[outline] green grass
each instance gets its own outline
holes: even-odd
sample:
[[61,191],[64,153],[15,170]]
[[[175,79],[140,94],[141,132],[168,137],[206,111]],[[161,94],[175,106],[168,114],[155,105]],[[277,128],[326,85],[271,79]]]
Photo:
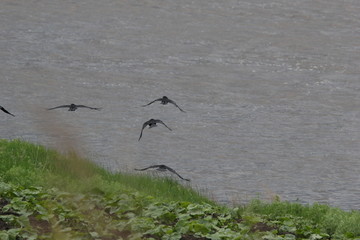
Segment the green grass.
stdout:
[[157,239],[262,239],[266,240],[297,239],[360,239],[360,211],[346,211],[321,204],[304,205],[276,200],[270,203],[254,200],[245,206],[234,208],[220,206],[189,187],[184,186],[169,178],[151,177],[147,175],[135,175],[127,173],[111,173],[72,152],[64,155],[45,147],[18,140],[0,140],[0,239]]
[[69,153],[66,155],[62,155],[55,151],[41,146],[18,140],[9,141],[5,140],[0,140],[0,176],[4,181],[24,186],[31,186],[56,187],[64,191],[81,192],[97,191],[110,192],[116,192],[122,189],[127,189],[141,192],[145,194],[155,196],[160,199],[168,201],[182,201],[214,203],[196,191],[169,178],[156,178],[145,175],[137,175],[125,173],[110,173],[97,165],[78,156],[74,153]]
[[271,203],[267,203],[257,200],[255,200],[246,206],[246,210],[255,213],[265,215],[269,220],[291,216],[308,220],[317,225],[319,229],[320,229],[328,234],[332,237],[347,236],[351,237],[360,236],[360,211],[344,211],[340,209],[321,204],[305,205],[295,203],[276,201]]

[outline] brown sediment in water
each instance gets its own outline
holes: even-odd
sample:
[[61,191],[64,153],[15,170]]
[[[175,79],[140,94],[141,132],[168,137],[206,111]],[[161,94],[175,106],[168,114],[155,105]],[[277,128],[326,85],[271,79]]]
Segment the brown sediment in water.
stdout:
[[66,123],[65,119],[61,119],[61,114],[54,112],[50,112],[50,113],[39,108],[31,108],[33,114],[38,120],[36,121],[38,129],[53,140],[51,147],[63,154],[65,156],[60,156],[56,159],[56,163],[58,167],[62,167],[68,169],[72,173],[79,177],[88,177],[93,175],[93,168],[86,159],[83,148],[84,145],[79,137],[80,135],[77,129],[67,123]]

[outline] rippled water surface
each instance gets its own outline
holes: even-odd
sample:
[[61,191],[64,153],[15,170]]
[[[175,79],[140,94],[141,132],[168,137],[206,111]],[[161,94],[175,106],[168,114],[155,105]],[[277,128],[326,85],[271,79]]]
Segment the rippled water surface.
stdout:
[[[192,179],[191,185],[206,192],[222,203],[245,202],[254,197],[268,199],[277,194],[282,199],[306,203],[321,202],[347,209],[360,209],[360,67],[360,0],[231,0],[227,1],[209,0],[146,0],[76,0],[53,1],[35,0],[3,0],[0,4],[0,83],[1,105],[17,116],[14,118],[1,112],[0,138],[18,138],[59,148],[74,148],[101,165],[114,171],[131,171],[136,167],[145,167],[151,164],[165,164],[172,167],[185,177]],[[145,130],[142,139],[138,141],[142,124],[151,118],[160,118],[174,131],[169,131],[162,126]],[[46,112],[46,108],[72,103],[102,108],[100,112],[85,109],[69,112],[65,108]],[[182,113],[175,106],[155,103],[147,107],[140,106],[164,95],[174,99],[187,113]]]

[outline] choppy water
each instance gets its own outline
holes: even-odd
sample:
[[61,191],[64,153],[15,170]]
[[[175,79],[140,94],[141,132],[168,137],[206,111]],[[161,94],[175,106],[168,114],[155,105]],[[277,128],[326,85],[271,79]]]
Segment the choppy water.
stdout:
[[[321,202],[347,209],[360,209],[360,78],[360,0],[231,0],[227,1],[209,0],[146,0],[76,0],[53,1],[35,0],[3,0],[0,4],[0,33],[1,105],[17,116],[14,118],[1,112],[0,138],[19,138],[55,147],[72,145],[94,161],[114,171],[129,170],[154,164],[165,164],[172,167],[185,177],[192,179],[192,186],[203,189],[221,203],[244,202],[254,197],[268,199],[277,193],[282,199],[306,203]],[[100,112],[82,109],[72,113],[63,108],[48,113],[45,108],[72,103],[104,108]],[[161,126],[144,130],[143,138],[138,142],[142,123],[151,118],[161,118],[173,131],[169,131]],[[154,104],[144,108],[140,106],[164,95],[174,99],[188,113],[183,113],[171,105]]]

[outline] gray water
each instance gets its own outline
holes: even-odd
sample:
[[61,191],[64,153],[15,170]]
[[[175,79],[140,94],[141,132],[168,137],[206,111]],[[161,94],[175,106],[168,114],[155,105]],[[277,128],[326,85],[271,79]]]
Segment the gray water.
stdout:
[[[0,33],[1,105],[17,116],[14,118],[1,112],[0,137],[7,139],[18,138],[56,148],[75,149],[100,165],[113,171],[128,171],[153,164],[167,164],[191,181],[191,186],[202,191],[222,203],[243,203],[253,198],[270,199],[277,195],[282,199],[304,203],[320,202],[347,209],[360,209],[360,107],[360,1],[356,0],[195,0],[146,0],[75,0],[54,1],[36,0],[3,0],[0,4]],[[100,112],[85,109],[69,112],[66,108],[46,112],[46,108],[72,103],[102,108]],[[160,118],[174,131],[161,126],[145,130],[140,143],[138,139],[142,124],[150,118]],[[175,106],[155,103],[147,107],[140,106],[164,95],[174,100],[187,112],[182,114]]]

